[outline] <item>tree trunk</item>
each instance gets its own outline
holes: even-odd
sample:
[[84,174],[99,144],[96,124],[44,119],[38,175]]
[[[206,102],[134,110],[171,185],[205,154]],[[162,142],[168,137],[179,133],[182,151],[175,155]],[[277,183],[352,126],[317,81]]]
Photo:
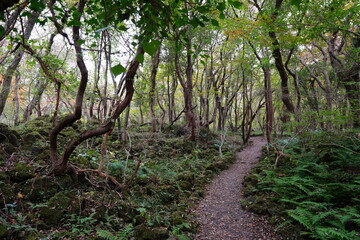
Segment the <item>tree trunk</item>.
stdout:
[[18,93],[19,87],[20,73],[18,73],[15,78],[14,91],[14,106],[15,104],[14,113],[14,125],[18,125],[19,119],[19,95]]
[[265,96],[266,115],[265,126],[265,130],[267,142],[270,143],[272,142],[272,134],[274,118],[274,113],[272,97],[271,78],[271,71],[269,67],[263,67],[264,76]]
[[[1,116],[4,110],[6,103],[6,101],[9,95],[11,86],[12,79],[20,63],[24,53],[24,49],[20,47],[20,49],[16,51],[14,59],[8,67],[3,77],[3,81],[2,86],[0,97],[0,116]],[[29,18],[25,26],[25,31],[23,36],[23,40],[26,41],[30,38],[31,33],[34,27],[36,19],[40,16],[40,12],[33,12],[31,16]]]
[[179,54],[177,51],[175,54],[175,63],[177,76],[183,88],[185,108],[184,108],[187,125],[190,131],[190,140],[195,141],[196,141],[197,137],[196,128],[197,130],[195,116],[192,105],[192,94],[193,84],[192,79],[193,73],[192,64],[191,43],[189,39],[187,45],[187,49],[186,60],[187,58],[186,67],[186,79],[185,81],[182,75],[179,60]]
[[160,61],[160,57],[161,49],[159,48],[155,54],[153,58],[152,65],[152,67],[150,79],[151,86],[150,84],[149,101],[151,114],[152,120],[152,132],[156,132],[158,123],[155,112],[155,108],[156,90],[156,78],[158,67]]

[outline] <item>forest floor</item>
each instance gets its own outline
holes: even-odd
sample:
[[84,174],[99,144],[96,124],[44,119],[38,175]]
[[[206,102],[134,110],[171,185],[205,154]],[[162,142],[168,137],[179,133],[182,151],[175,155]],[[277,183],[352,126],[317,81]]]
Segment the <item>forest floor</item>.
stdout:
[[228,169],[220,173],[206,188],[205,198],[194,208],[194,213],[199,226],[199,231],[195,239],[202,240],[263,240],[272,240],[281,239],[274,232],[268,223],[265,216],[261,216],[247,211],[242,208],[240,202],[242,199],[241,192],[243,179],[258,161],[261,154],[261,149],[267,143],[263,137],[254,137],[250,139],[252,143],[242,151],[238,153],[236,162]]

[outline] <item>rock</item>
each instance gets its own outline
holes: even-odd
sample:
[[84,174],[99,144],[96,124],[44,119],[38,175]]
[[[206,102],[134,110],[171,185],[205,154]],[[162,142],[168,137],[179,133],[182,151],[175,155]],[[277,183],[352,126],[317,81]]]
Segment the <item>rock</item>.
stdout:
[[65,175],[57,178],[57,182],[61,189],[68,189],[72,187],[73,185],[73,181],[69,175]]
[[135,239],[140,240],[164,240],[168,238],[169,236],[167,229],[159,227],[159,228],[150,229],[144,224],[143,224],[136,226],[134,229]]
[[13,200],[15,195],[14,191],[11,186],[11,185],[8,184],[3,182],[0,182],[0,189],[4,198],[7,203],[13,202],[11,201]]
[[8,141],[8,137],[11,133],[11,130],[10,129],[6,124],[0,123],[0,143],[7,141]]
[[14,133],[10,133],[7,137],[10,144],[11,144],[16,147],[20,146],[19,145],[18,140]]
[[43,176],[35,178],[34,178],[27,181],[25,186],[23,189],[23,193],[25,196],[25,198],[30,200],[31,201],[39,202],[46,200],[55,194],[58,190],[58,185],[54,182],[52,178],[47,176]]
[[139,206],[131,203],[129,202],[123,202],[118,204],[121,204],[119,205],[120,211],[118,211],[118,213],[119,217],[123,219],[126,222],[131,223],[136,217],[136,216],[140,215],[139,209],[138,211]]
[[101,206],[97,206],[95,210],[94,219],[96,219],[100,221],[106,221],[105,216],[106,218],[107,211],[107,207],[103,205],[99,205]]
[[17,163],[14,168],[11,169],[8,173],[10,177],[11,180],[15,182],[21,182],[34,177],[35,176],[35,172],[33,167],[24,163]]
[[7,229],[1,222],[0,224],[0,237],[1,239],[5,239],[5,238],[7,234]]
[[48,207],[42,207],[39,212],[40,218],[42,218],[44,222],[45,223],[49,225],[56,225],[61,219],[62,218],[65,211],[70,204],[71,200],[71,198],[70,198],[62,192],[60,192],[56,194],[45,203]]
[[39,139],[42,139],[42,137],[39,132],[34,131],[33,132],[29,132],[24,134],[23,136],[22,134],[22,144],[25,145],[30,145],[34,142]]
[[15,153],[17,150],[17,148],[13,145],[8,142],[5,142],[1,145],[4,145],[1,147],[5,150],[3,151],[10,155],[13,153]]
[[0,172],[0,181],[8,181],[9,180],[9,176],[4,172]]

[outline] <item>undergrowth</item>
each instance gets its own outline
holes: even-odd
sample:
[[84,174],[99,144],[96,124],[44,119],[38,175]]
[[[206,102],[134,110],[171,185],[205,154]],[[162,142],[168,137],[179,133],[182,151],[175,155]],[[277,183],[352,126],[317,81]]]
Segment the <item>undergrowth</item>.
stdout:
[[296,138],[279,140],[276,144],[276,148],[270,145],[265,151],[264,157],[260,163],[245,180],[244,194],[247,200],[243,202],[244,206],[258,213],[271,215],[273,223],[277,224],[277,230],[284,235],[286,239],[308,239],[337,240],[341,239],[354,240],[360,239],[360,139],[353,133],[338,133],[318,131],[304,134]]
[[[0,205],[1,210],[0,221],[0,239],[135,239],[139,240],[152,239],[191,239],[196,227],[192,222],[189,212],[190,207],[203,196],[204,185],[218,172],[225,169],[235,160],[234,153],[235,149],[230,141],[220,141],[220,137],[203,130],[200,141],[196,143],[188,140],[187,136],[181,136],[180,127],[159,133],[152,133],[147,129],[130,130],[126,135],[126,141],[119,139],[116,132],[108,138],[106,160],[102,170],[113,177],[119,182],[127,186],[126,189],[120,189],[105,178],[91,172],[79,173],[79,187],[73,187],[69,176],[57,177],[43,175],[50,165],[46,156],[48,137],[44,134],[38,141],[37,137],[39,130],[28,128],[28,136],[35,143],[42,140],[44,147],[34,149],[33,143],[28,150],[21,146],[19,151],[14,153],[11,161],[7,160],[0,168],[4,172],[0,176],[0,188],[4,201]],[[96,169],[100,161],[101,138],[90,140],[78,148],[70,161],[80,169]],[[222,146],[221,157],[219,151],[219,142]],[[76,130],[70,129],[69,134]]]

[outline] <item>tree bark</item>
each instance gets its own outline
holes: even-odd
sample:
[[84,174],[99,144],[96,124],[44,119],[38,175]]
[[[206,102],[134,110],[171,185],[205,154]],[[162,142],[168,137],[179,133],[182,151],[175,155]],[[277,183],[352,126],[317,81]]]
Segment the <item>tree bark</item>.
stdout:
[[192,103],[192,94],[193,84],[192,80],[193,72],[192,65],[191,42],[189,38],[188,41],[186,48],[187,48],[186,60],[187,58],[186,67],[186,80],[182,77],[179,59],[179,54],[177,51],[175,54],[175,64],[177,76],[183,88],[184,98],[185,110],[184,108],[187,124],[190,131],[190,136],[189,140],[196,141],[197,137],[196,128],[197,130],[196,123],[195,114],[193,110]]
[[55,165],[54,170],[55,175],[62,175],[66,173],[69,167],[68,164],[69,158],[78,145],[84,141],[92,137],[99,136],[113,130],[116,121],[120,115],[129,105],[133,97],[134,91],[133,81],[139,67],[139,63],[137,59],[137,55],[145,53],[141,46],[139,46],[136,54],[132,62],[129,67],[127,72],[125,76],[125,85],[126,93],[123,100],[118,103],[115,108],[109,120],[106,121],[102,124],[96,128],[85,131],[79,135],[76,139],[72,139],[67,146],[59,162]]
[[[3,81],[2,86],[0,97],[0,116],[1,116],[4,110],[6,103],[6,101],[9,95],[11,86],[12,79],[20,63],[24,53],[24,50],[25,49],[21,48],[16,51],[14,59],[8,67],[3,77]],[[27,21],[23,37],[23,40],[26,41],[30,38],[31,33],[34,27],[36,19],[40,16],[40,12],[33,12],[32,14]]]
[[155,112],[156,89],[156,78],[158,67],[159,66],[161,49],[159,48],[153,57],[151,74],[150,79],[150,84],[149,101],[151,114],[152,120],[152,132],[156,132],[158,123]]

